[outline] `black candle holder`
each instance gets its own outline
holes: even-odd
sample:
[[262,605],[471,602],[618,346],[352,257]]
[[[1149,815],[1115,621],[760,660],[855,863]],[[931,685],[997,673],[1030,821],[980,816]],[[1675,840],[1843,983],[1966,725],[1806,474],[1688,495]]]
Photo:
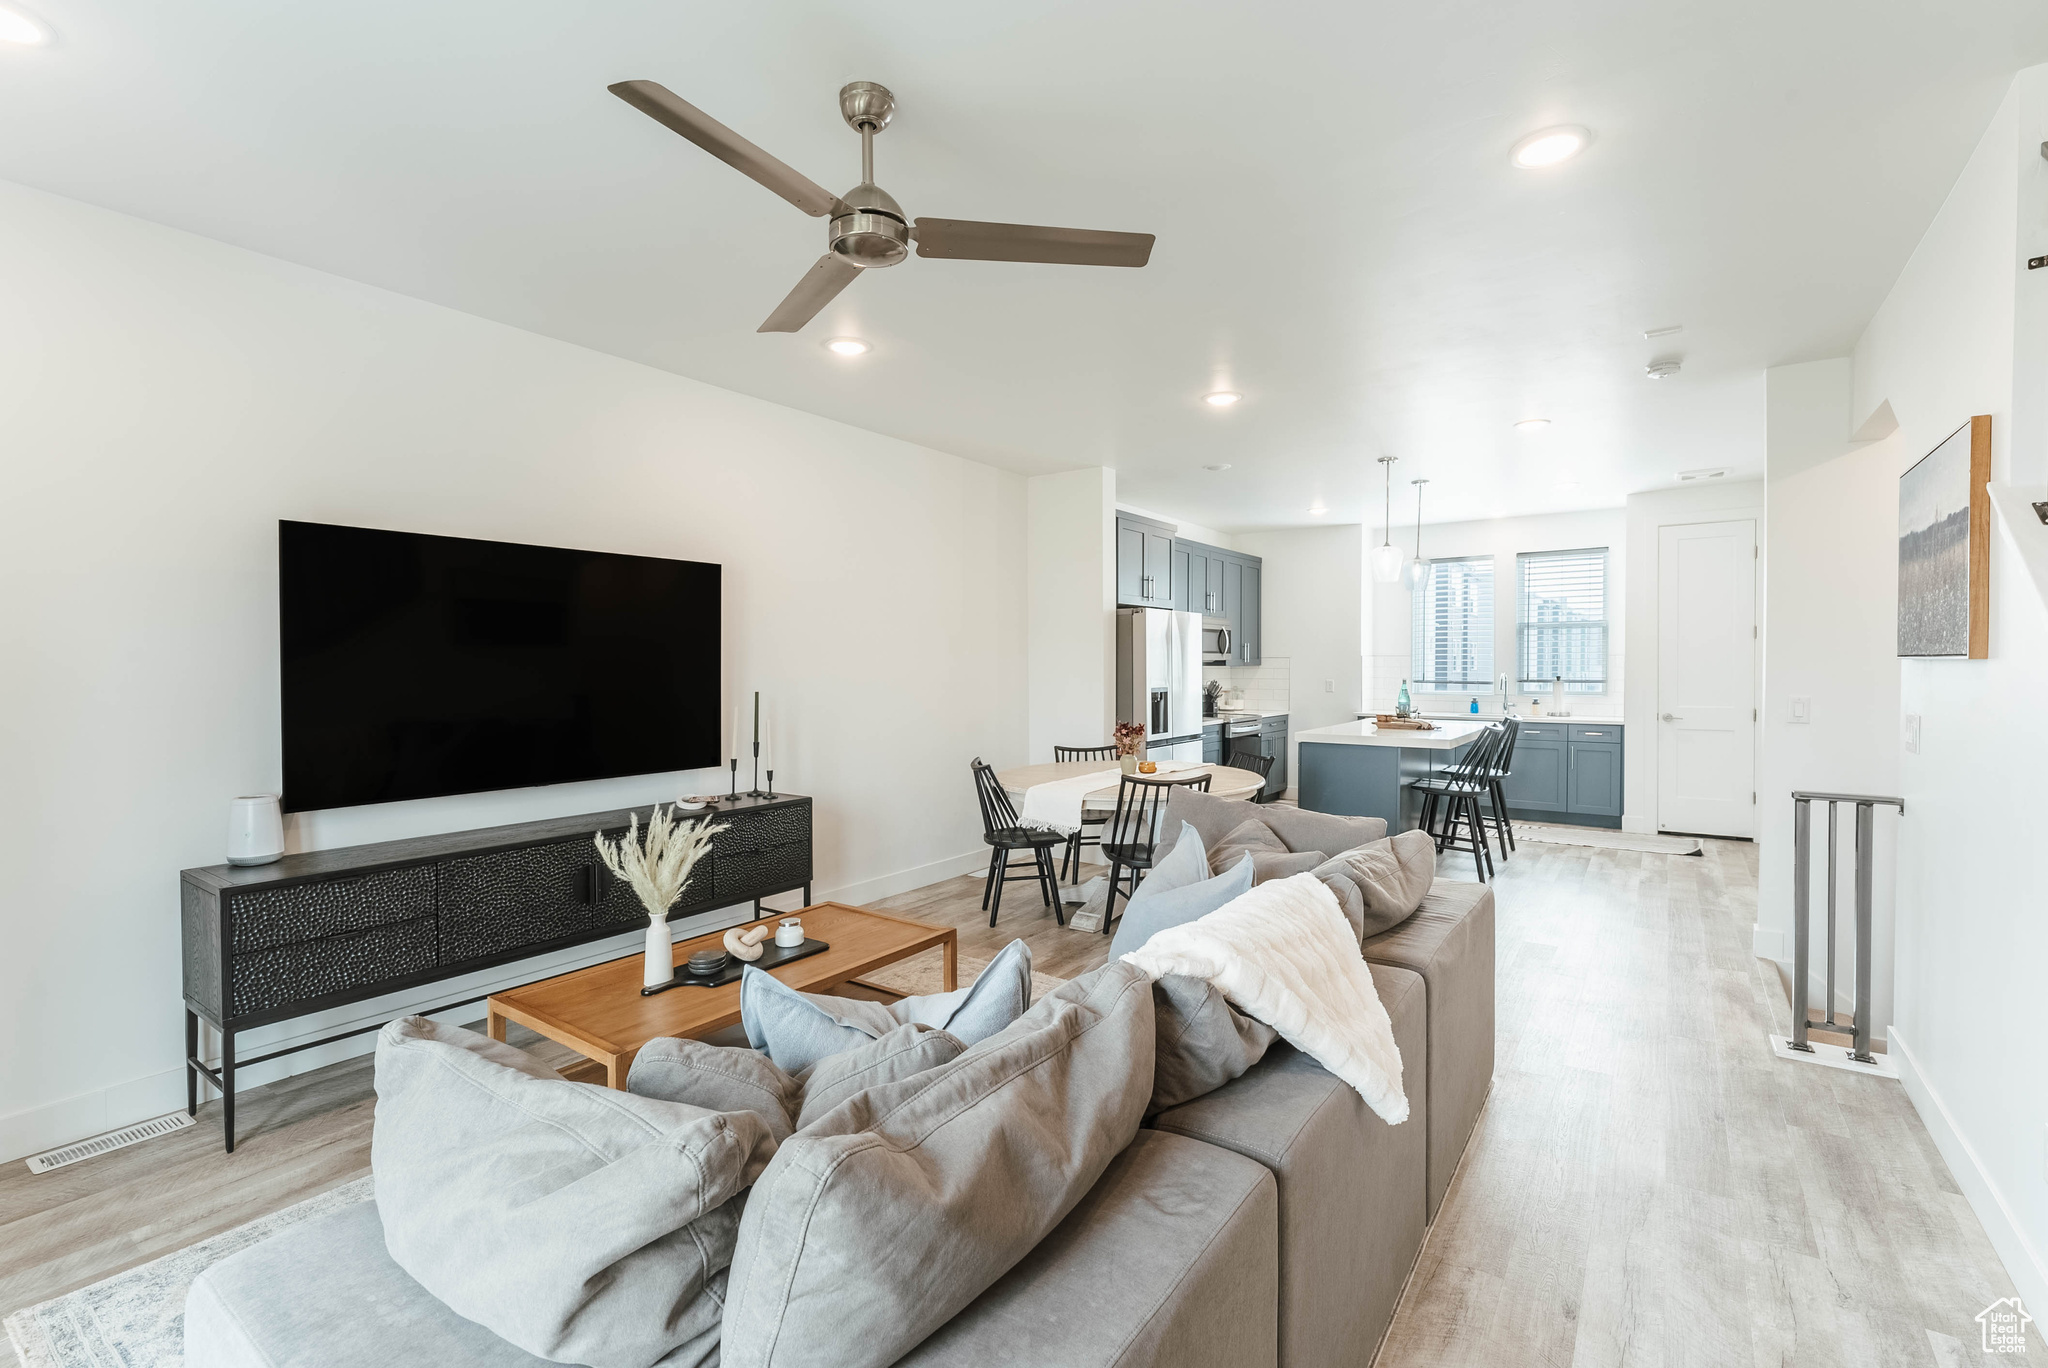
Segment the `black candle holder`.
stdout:
[[775,797],[773,781],[773,770],[771,768],[766,771],[767,777],[767,789],[765,797],[772,799]]
[[740,796],[737,786],[737,774],[739,761],[737,755],[730,760],[731,772],[731,782],[728,801],[736,801]]
[[752,742],[753,760],[753,785],[748,792],[748,796],[758,798],[769,796],[760,787],[761,774],[760,755],[760,744],[757,740]]

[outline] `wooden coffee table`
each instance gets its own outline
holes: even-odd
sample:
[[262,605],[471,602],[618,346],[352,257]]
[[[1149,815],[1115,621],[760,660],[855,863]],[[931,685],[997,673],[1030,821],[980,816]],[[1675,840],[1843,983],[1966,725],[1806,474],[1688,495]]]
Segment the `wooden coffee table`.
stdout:
[[[712,987],[679,986],[651,996],[641,996],[643,956],[636,954],[491,995],[487,1001],[487,1029],[492,1039],[504,1041],[507,1021],[516,1022],[606,1067],[607,1086],[622,1090],[634,1056],[649,1040],[669,1036],[703,1037],[740,1021],[739,982]],[[957,984],[957,930],[829,902],[802,909],[800,913],[777,913],[743,925],[773,925],[786,916],[801,916],[807,937],[827,942],[831,948],[767,971],[799,991],[819,992],[936,946],[943,949],[943,989],[952,990]],[[674,944],[674,960],[681,966],[694,951],[722,946],[724,930]]]

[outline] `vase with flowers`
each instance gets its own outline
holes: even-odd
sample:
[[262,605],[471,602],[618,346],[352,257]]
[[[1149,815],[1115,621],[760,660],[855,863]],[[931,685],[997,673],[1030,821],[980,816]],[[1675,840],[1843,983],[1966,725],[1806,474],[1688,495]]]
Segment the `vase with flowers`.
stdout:
[[595,836],[595,845],[608,871],[631,886],[650,918],[645,940],[643,985],[657,988],[674,981],[674,956],[667,923],[669,912],[686,887],[698,861],[710,848],[712,836],[728,826],[679,816],[673,809],[655,806],[643,839],[633,815],[626,836],[609,842],[601,832]]
[[1142,723],[1118,722],[1114,728],[1113,739],[1122,772],[1126,774],[1136,774],[1143,753],[1146,731]]

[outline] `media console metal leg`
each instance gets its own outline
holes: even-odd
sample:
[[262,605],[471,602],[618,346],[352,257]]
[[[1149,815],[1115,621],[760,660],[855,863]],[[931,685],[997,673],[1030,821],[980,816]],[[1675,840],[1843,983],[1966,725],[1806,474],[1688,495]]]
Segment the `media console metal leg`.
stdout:
[[226,1152],[232,1153],[235,1146],[235,1076],[234,1031],[224,1028],[222,1032],[222,1055],[220,1084],[222,1093],[223,1121]]
[[1807,1053],[1813,1052],[1808,1040],[1809,952],[1810,910],[1809,906],[1811,817],[1810,802],[1795,798],[1793,880],[1794,960],[1791,1006],[1792,1018],[1790,1048]]
[[192,1061],[198,1056],[198,1016],[188,1007],[184,1013],[184,1034],[188,1098],[188,1115],[196,1117],[198,1102],[198,1071]]

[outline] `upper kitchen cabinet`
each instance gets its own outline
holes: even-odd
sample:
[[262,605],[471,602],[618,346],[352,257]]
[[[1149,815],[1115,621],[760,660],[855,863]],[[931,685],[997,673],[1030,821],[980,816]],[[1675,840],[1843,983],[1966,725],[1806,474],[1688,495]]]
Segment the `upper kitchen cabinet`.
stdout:
[[1248,558],[1241,569],[1240,611],[1233,630],[1234,657],[1239,665],[1261,665],[1262,603],[1262,562]]
[[1116,520],[1116,583],[1118,604],[1122,606],[1174,608],[1179,606],[1175,590],[1175,547],[1171,526],[1119,513]]

